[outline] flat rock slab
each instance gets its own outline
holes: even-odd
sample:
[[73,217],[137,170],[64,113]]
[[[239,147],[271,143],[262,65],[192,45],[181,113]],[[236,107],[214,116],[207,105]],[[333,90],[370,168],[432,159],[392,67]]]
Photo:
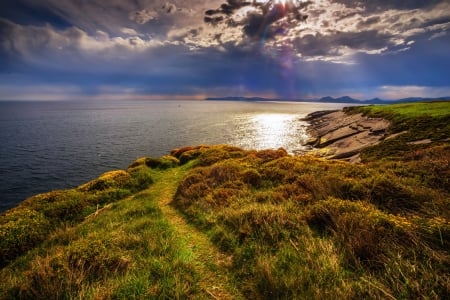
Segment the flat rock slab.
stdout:
[[330,111],[328,112],[319,112],[309,115],[304,119],[310,123],[309,133],[312,137],[307,144],[317,149],[316,153],[329,158],[342,159],[349,159],[358,155],[361,150],[367,147],[377,144],[387,136],[387,130],[390,124],[387,120],[380,118],[372,118],[366,117],[361,114],[348,114],[342,111]]

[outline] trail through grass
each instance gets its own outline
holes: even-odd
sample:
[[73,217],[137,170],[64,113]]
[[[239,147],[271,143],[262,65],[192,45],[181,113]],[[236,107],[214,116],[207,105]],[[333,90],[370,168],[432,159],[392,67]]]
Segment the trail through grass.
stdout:
[[231,258],[219,251],[211,242],[205,234],[201,232],[191,224],[189,224],[180,212],[170,205],[176,191],[179,182],[185,173],[181,168],[174,168],[166,171],[149,190],[159,198],[159,206],[169,222],[173,226],[179,237],[187,242],[186,245],[192,253],[194,262],[195,270],[200,276],[200,289],[209,297],[213,299],[243,299],[235,285],[233,278],[228,269],[229,264],[231,264]]

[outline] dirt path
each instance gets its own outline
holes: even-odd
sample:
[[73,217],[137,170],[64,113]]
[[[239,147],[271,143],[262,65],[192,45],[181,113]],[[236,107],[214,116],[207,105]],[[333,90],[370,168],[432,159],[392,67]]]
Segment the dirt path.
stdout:
[[187,246],[192,253],[196,270],[202,279],[200,281],[200,285],[206,296],[211,299],[244,299],[237,288],[227,268],[231,263],[231,258],[220,252],[210,241],[205,234],[201,232],[195,227],[187,222],[181,213],[170,205],[171,202],[176,192],[177,184],[185,173],[181,168],[174,168],[168,170],[152,187],[159,195],[159,204],[162,211],[181,239],[185,240]]

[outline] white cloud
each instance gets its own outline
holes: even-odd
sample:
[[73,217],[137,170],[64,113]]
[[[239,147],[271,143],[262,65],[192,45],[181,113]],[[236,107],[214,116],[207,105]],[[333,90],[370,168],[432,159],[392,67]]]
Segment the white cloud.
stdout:
[[142,35],[138,33],[135,29],[129,28],[122,28],[120,31],[124,34],[128,36],[140,36]]
[[[127,32],[127,36],[122,37],[118,36],[114,37],[104,31],[98,30],[92,35],[76,27],[60,30],[48,25],[43,27],[37,26],[27,26],[16,24],[6,20],[0,20],[0,24],[8,28],[6,33],[2,38],[2,44],[3,50],[15,55],[19,54],[23,59],[29,62],[40,63],[60,63],[59,58],[66,60],[66,62],[83,58],[89,59],[92,55],[106,59],[114,59],[128,55],[131,57],[140,53],[175,43],[168,42],[139,35],[133,35],[134,31],[130,29],[122,29]],[[52,60],[41,60],[52,56]]]

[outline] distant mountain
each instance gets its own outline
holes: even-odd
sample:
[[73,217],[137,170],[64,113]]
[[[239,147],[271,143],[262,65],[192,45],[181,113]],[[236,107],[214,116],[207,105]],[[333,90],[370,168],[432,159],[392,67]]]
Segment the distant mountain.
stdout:
[[326,97],[324,97],[318,100],[317,102],[334,103],[361,103],[361,100],[354,99],[348,96],[344,96],[339,98],[335,98],[328,96]]
[[339,103],[362,104],[388,104],[409,102],[428,101],[450,101],[450,96],[446,97],[432,98],[412,97],[395,100],[384,100],[377,98],[370,99],[366,100],[361,100],[346,96],[335,98],[328,96],[318,99],[274,99],[259,97],[246,97],[233,96],[229,97],[209,97],[204,100],[227,101],[280,101],[303,102],[309,102],[332,103]]
[[271,99],[259,97],[246,97],[233,96],[229,97],[210,97],[205,99],[205,100],[224,101],[275,101],[278,99]]

